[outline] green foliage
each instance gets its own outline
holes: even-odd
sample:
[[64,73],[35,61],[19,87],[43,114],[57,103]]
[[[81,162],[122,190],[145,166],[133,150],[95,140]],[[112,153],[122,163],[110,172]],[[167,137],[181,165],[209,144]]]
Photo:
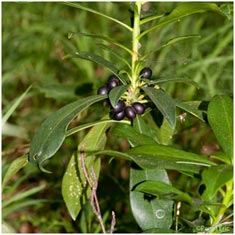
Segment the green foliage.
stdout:
[[[228,233],[231,222],[233,199],[233,114],[231,94],[232,94],[232,23],[231,4],[199,3],[162,3],[158,2],[106,3],[3,3],[3,121],[13,126],[4,129],[3,150],[3,226],[5,232],[19,232],[20,223],[25,220],[34,228],[39,228],[40,232],[75,232],[94,233],[102,231],[97,218],[102,217],[105,227],[110,227],[111,210],[115,211],[117,222],[115,232],[173,233],[178,232],[191,233],[208,231],[212,233],[218,232],[218,228],[225,226]],[[146,109],[144,114],[136,116],[134,120],[112,120],[108,115],[110,108],[115,106],[121,98],[130,107],[135,101],[144,104]],[[81,161],[81,154],[85,157],[86,167],[93,185],[96,181],[90,171],[94,166],[96,177],[100,179],[97,193],[103,216],[95,211],[91,201],[94,189],[88,184]],[[108,75],[107,71],[117,76],[122,84],[112,89],[108,95],[95,95],[97,90]],[[153,72],[152,77],[145,79],[140,77],[140,71],[145,67],[150,67]],[[28,160],[45,172],[44,163],[48,164],[54,174],[42,174],[28,162]],[[11,222],[11,216],[20,213],[21,208],[27,211],[27,216]],[[33,135],[28,157],[23,147],[28,143],[27,137]],[[202,151],[207,145],[214,144],[216,149],[209,147],[209,151]],[[48,117],[35,132],[35,128],[47,115]],[[4,156],[14,155],[13,160]],[[23,182],[29,186],[25,191]],[[15,137],[12,142],[10,135]],[[17,95],[18,87],[21,92]],[[12,14],[17,10],[18,14]]]

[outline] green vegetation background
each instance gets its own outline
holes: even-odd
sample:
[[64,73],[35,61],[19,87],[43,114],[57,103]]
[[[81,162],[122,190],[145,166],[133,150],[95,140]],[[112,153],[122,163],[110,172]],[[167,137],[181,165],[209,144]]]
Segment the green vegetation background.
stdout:
[[[95,15],[72,8],[61,3],[49,2],[38,3],[22,2],[2,2],[2,104],[3,116],[15,101],[29,86],[33,85],[23,102],[19,105],[2,130],[2,169],[3,174],[14,159],[26,153],[33,134],[43,120],[51,113],[71,101],[96,93],[97,89],[110,75],[107,70],[93,63],[77,59],[63,60],[64,55],[78,50],[94,52],[112,61],[120,68],[121,63],[113,58],[109,52],[102,49],[100,45],[95,43],[94,39],[85,37],[75,37],[69,41],[68,32],[82,32],[106,35],[128,46],[131,46],[131,36],[114,23]],[[176,77],[191,79],[199,84],[199,90],[192,86],[175,83],[167,83],[163,88],[175,98],[186,100],[209,100],[216,94],[233,94],[233,20],[228,20],[212,13],[194,15],[149,34],[142,42],[142,52],[150,51],[172,38],[179,36],[200,33],[201,39],[184,42],[165,49],[147,59],[146,65],[152,68],[155,79],[162,77],[168,79]],[[61,180],[67,164],[77,143],[86,133],[82,132],[75,136],[67,138],[63,146],[50,163],[50,168],[54,173],[48,176],[29,164],[17,175],[3,192],[3,201],[39,185],[45,185],[44,189],[37,193],[18,200],[9,207],[3,209],[3,219],[7,222],[8,230],[20,233],[52,233],[99,232],[99,226],[90,210],[86,208],[81,214],[78,221],[72,221],[67,211],[61,195]],[[108,225],[111,219],[107,217],[113,209],[117,218],[116,232],[134,232],[139,231],[130,211],[128,190],[129,164],[123,160],[115,159],[110,163],[106,160],[102,162],[102,170],[100,178],[98,195],[103,213],[106,217]],[[192,117],[188,116],[185,123],[180,126],[174,138],[175,144],[180,145],[189,150],[197,152],[212,151],[216,148],[215,138],[207,126]],[[129,24],[129,3],[95,2],[88,5]],[[72,125],[97,120],[104,114],[105,110],[100,105],[95,105],[76,119]],[[159,14],[170,11],[177,3],[157,3],[151,3],[151,9]],[[109,148],[117,149],[123,152],[129,145],[124,141],[118,141],[109,136]],[[36,202],[30,206],[26,203],[30,199]]]

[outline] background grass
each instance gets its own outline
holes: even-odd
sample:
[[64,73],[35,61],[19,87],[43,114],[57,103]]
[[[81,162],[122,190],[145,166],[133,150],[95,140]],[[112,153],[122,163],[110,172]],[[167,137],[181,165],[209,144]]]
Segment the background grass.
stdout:
[[[3,176],[11,161],[28,152],[29,144],[34,132],[48,115],[63,105],[80,97],[95,94],[97,89],[109,77],[109,72],[97,65],[90,62],[77,59],[63,60],[64,56],[77,50],[94,52],[114,62],[117,67],[122,68],[123,64],[107,51],[103,49],[90,38],[76,36],[69,40],[68,32],[82,32],[100,34],[111,37],[127,46],[131,46],[131,37],[129,33],[112,22],[95,15],[56,2],[33,3],[27,2],[2,2],[2,105],[3,115],[9,111],[13,104],[28,87],[33,85],[29,92],[8,120],[2,131],[2,142],[3,154],[2,158]],[[175,98],[186,100],[209,100],[216,94],[233,94],[233,21],[212,13],[193,15],[173,24],[155,31],[143,38],[141,50],[144,53],[155,49],[172,38],[179,36],[193,34],[201,34],[201,39],[194,40],[176,44],[148,57],[145,64],[153,69],[153,80],[159,77],[170,78],[178,77],[191,79],[198,83],[200,90],[188,85],[176,83],[166,83],[162,87]],[[3,201],[8,200],[14,196],[44,184],[45,187],[36,193],[27,195],[3,208],[3,218],[8,231],[37,233],[86,232],[99,232],[99,227],[89,207],[85,208],[76,222],[71,220],[63,202],[60,190],[62,177],[69,159],[79,140],[84,136],[86,132],[82,132],[77,135],[67,138],[61,149],[51,161],[49,165],[54,175],[45,175],[29,164],[19,172],[3,192]],[[111,209],[115,211],[117,219],[116,232],[135,232],[139,231],[130,211],[128,189],[128,163],[119,159],[115,159],[110,163],[103,161],[98,195],[103,213],[106,217],[106,223],[109,227]],[[188,150],[197,152],[212,151],[217,147],[215,139],[207,125],[197,120],[189,115],[184,123],[178,127],[174,142]],[[129,2],[117,3],[104,2],[82,3],[103,12],[129,24],[130,20],[128,10]],[[103,115],[105,110],[97,104],[80,116],[73,123],[93,121]],[[170,11],[177,3],[152,3],[146,6],[159,14]],[[129,147],[126,142],[117,140],[109,136],[109,148],[124,150]],[[179,179],[178,185],[184,185],[184,179]],[[123,57],[130,60],[124,52],[120,52]],[[33,201],[31,205],[26,204],[29,200]]]

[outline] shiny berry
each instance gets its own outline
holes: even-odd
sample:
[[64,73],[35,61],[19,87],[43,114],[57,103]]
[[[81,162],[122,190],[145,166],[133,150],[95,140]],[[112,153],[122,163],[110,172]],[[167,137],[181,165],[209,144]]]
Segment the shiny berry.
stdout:
[[98,89],[97,94],[102,95],[108,94],[110,90],[110,89],[106,84],[102,86]]
[[111,89],[120,85],[121,85],[121,83],[118,77],[114,75],[112,75],[108,78],[107,83],[107,87],[108,85],[109,89]]
[[132,106],[135,110],[137,115],[138,114],[143,114],[145,112],[145,108],[144,105],[138,102],[136,102],[132,104]]
[[117,104],[116,104],[114,108],[113,106],[113,112],[117,113],[123,111],[125,108],[125,102],[123,100],[119,100]]
[[142,78],[146,78],[147,79],[151,77],[152,75],[152,70],[149,68],[143,68],[140,73],[140,77]]
[[125,111],[124,110],[120,112],[116,112],[118,113],[112,111],[111,114],[111,118],[115,120],[121,120],[125,118]]
[[128,119],[133,120],[136,116],[136,112],[134,108],[130,106],[129,106],[125,108],[125,114]]

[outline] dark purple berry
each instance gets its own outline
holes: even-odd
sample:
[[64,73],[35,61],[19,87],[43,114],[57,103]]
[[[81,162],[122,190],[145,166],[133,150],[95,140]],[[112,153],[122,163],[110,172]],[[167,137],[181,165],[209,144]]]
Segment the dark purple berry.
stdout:
[[112,75],[108,78],[107,82],[107,86],[111,89],[120,85],[121,85],[121,83],[118,77],[114,75]]
[[125,107],[125,102],[123,100],[119,100],[117,104],[116,104],[114,108],[113,106],[113,112],[117,113],[123,111]]
[[132,104],[132,106],[135,110],[137,114],[143,114],[145,112],[145,108],[144,105],[138,102],[136,102]]
[[125,108],[125,114],[128,119],[133,120],[136,116],[136,112],[134,108],[130,106],[129,106]]
[[152,75],[152,70],[149,68],[143,68],[140,73],[140,77],[142,78],[146,78],[147,79],[151,77]]
[[125,118],[125,112],[123,109],[123,111],[115,113],[116,112],[112,112],[111,117],[113,118],[111,119],[117,120],[121,120]]
[[103,95],[108,94],[110,90],[106,84],[102,86],[98,89],[97,94],[99,95]]

